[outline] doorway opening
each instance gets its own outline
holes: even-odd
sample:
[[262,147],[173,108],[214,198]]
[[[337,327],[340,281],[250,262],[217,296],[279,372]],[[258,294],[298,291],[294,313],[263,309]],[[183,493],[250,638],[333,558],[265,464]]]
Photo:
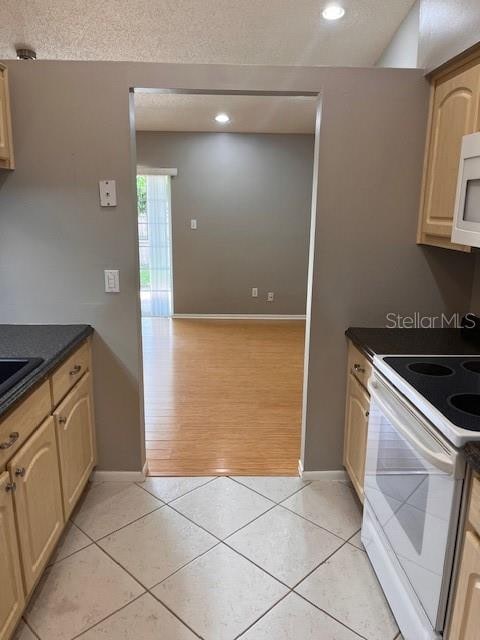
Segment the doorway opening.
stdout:
[[143,317],[153,317],[170,318],[173,312],[172,238],[171,211],[171,175],[159,173],[147,173],[140,168],[137,174],[137,198],[140,280],[141,313]]
[[[297,476],[301,444],[303,381],[306,326],[309,304],[307,299],[314,178],[315,125],[319,101],[318,94],[211,92],[147,90],[134,91],[139,209],[145,435],[149,475],[170,476],[258,475]],[[163,257],[157,286],[152,275],[155,249],[149,223],[157,213],[166,227],[162,236]],[[149,198],[156,188],[162,197]]]

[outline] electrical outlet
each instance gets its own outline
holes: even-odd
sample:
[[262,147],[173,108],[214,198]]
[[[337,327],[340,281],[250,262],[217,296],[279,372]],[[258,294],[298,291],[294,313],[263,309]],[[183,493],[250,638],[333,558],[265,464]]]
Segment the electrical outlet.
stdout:
[[274,300],[274,292],[268,292],[267,297],[267,301],[269,302],[273,302]]
[[253,287],[251,291],[251,295],[253,298],[257,298],[258,296],[258,289],[257,287]]

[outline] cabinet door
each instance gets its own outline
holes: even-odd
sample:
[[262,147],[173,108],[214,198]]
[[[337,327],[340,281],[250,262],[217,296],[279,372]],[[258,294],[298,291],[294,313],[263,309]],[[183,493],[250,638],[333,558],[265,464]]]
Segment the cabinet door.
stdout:
[[65,520],[70,516],[71,512],[87,481],[95,463],[95,448],[92,413],[91,375],[87,373],[71,391],[54,413],[59,451],[62,491]]
[[0,604],[0,640],[8,640],[23,611],[24,603],[24,597],[19,556],[19,552],[16,535],[10,477],[5,471],[0,477],[0,587],[1,591]]
[[0,64],[0,168],[7,169],[14,169],[14,158],[12,142],[12,134],[8,82],[8,73],[6,68]]
[[16,513],[25,588],[27,595],[40,575],[62,531],[64,524],[54,420],[50,416],[16,454],[9,464],[9,471],[17,486],[14,495],[14,504]]
[[419,237],[420,242],[465,250],[469,248],[453,244],[450,239],[452,228],[457,180],[462,139],[465,134],[472,133],[479,130],[480,65],[456,73],[437,82],[434,91],[425,180],[422,219]]
[[480,538],[472,531],[467,530],[462,554],[461,563],[454,603],[454,609],[449,636],[449,640],[478,640],[480,625]]
[[349,374],[347,385],[346,414],[344,452],[344,465],[349,475],[353,485],[362,503],[364,499],[364,479],[367,433],[370,399],[367,393],[353,375]]

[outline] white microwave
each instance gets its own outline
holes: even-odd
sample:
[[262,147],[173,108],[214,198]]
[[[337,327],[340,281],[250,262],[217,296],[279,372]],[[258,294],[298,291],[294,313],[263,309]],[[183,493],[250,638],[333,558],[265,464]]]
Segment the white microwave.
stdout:
[[463,136],[460,158],[453,222],[452,237],[453,242],[469,246],[480,247],[480,132]]

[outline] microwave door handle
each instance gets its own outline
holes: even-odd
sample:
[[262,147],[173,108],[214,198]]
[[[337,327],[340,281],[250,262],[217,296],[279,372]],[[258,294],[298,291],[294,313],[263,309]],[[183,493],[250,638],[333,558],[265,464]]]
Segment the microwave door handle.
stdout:
[[392,424],[412,446],[421,453],[423,457],[436,467],[449,475],[453,475],[455,468],[454,461],[446,454],[431,451],[415,434],[404,426],[400,417],[396,415],[394,411],[383,401],[375,391],[371,387],[372,398],[377,404]]

